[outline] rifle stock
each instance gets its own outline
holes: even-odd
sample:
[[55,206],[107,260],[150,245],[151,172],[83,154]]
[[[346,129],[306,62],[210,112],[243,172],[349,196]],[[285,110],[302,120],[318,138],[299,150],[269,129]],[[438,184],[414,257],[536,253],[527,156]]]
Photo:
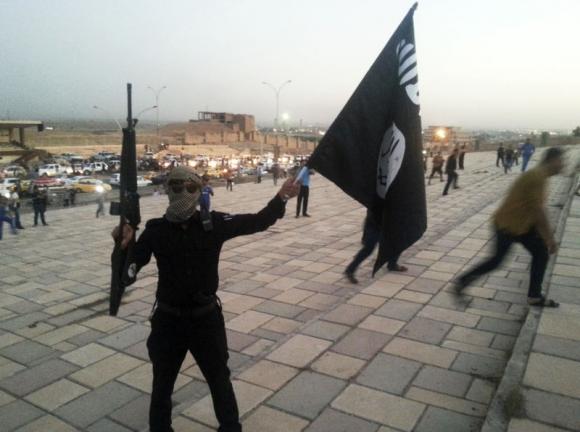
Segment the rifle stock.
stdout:
[[[123,129],[123,135],[121,161],[120,190],[120,203],[111,203],[111,214],[120,215],[119,230],[120,236],[115,241],[115,246],[111,258],[112,272],[110,294],[109,314],[113,316],[117,315],[125,289],[135,281],[136,273],[133,262],[133,251],[135,243],[136,233],[140,220],[139,196],[137,192],[136,140],[135,129],[135,121],[132,116],[132,85],[127,83],[128,108],[127,127]],[[133,237],[125,249],[121,248],[123,228],[125,224],[129,224],[133,229]]]

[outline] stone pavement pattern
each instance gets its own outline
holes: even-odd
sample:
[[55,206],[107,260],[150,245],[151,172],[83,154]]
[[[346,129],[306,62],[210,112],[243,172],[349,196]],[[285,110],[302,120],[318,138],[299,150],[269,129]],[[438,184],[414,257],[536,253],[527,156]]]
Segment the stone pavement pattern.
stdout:
[[[491,245],[488,219],[517,173],[505,175],[495,167],[495,156],[490,153],[467,154],[465,172],[460,174],[460,188],[442,198],[442,183],[428,186],[429,227],[423,239],[407,251],[401,260],[410,268],[406,275],[380,271],[374,279],[370,278],[371,259],[358,269],[359,285],[350,285],[341,273],[359,247],[364,210],[321,176],[313,176],[310,205],[311,218],[294,219],[294,202],[290,202],[286,217],[266,232],[229,241],[224,248],[220,265],[220,294],[227,323],[231,367],[245,430],[273,432],[378,431],[478,431],[528,309],[525,305],[530,258],[522,248],[515,246],[502,267],[467,290],[466,302],[458,304],[450,293],[450,282],[461,270],[486,256]],[[153,263],[143,269],[136,284],[128,291],[118,317],[107,317],[111,242],[110,233],[116,218],[94,219],[95,206],[47,212],[49,227],[25,229],[17,238],[7,235],[2,243],[0,283],[0,423],[3,431],[145,431],[152,376],[145,345],[156,284],[156,269]],[[175,386],[174,427],[176,431],[210,431],[217,427],[208,390],[198,369],[188,355]],[[277,190],[267,180],[260,184],[236,185],[233,193],[217,189],[213,208],[233,212],[257,212]],[[560,176],[551,182],[550,218],[558,219],[571,180]],[[573,270],[574,248],[557,267],[563,291],[575,299],[576,275],[562,274]],[[142,199],[143,220],[163,214],[166,203],[165,196]],[[539,348],[534,361],[540,369],[547,353]],[[529,382],[529,386],[547,390],[546,383]],[[546,319],[543,328],[552,329],[555,323]],[[548,332],[541,337],[561,337]]]

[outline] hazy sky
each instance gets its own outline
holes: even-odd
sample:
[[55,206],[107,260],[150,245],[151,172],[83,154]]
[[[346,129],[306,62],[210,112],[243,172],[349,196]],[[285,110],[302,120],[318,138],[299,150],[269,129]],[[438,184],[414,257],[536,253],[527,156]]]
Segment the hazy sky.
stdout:
[[[107,118],[106,114],[91,107],[99,105],[121,120],[125,115],[125,83],[133,82],[135,112],[155,104],[154,92],[146,88],[168,86],[160,95],[160,120],[185,120],[204,110],[254,114],[258,122],[270,124],[275,115],[275,94],[261,82],[268,81],[276,86],[289,79],[293,81],[280,93],[280,112],[287,112],[293,121],[331,123],[413,3],[412,1],[395,0],[0,0],[0,119],[9,111],[12,118]],[[422,0],[415,14],[415,25],[423,123],[457,125],[472,128],[572,128],[580,124],[580,0]],[[150,111],[141,118],[155,120],[155,111]]]

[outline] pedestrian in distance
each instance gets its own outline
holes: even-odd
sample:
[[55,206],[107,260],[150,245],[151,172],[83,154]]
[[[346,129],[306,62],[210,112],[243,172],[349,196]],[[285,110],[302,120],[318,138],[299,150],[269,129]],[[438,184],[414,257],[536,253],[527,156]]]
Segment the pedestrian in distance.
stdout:
[[[185,165],[174,169],[168,177],[167,186],[169,205],[163,218],[148,220],[145,228],[134,246],[134,268],[137,272],[150,261],[151,255],[155,256],[159,273],[156,295],[156,303],[151,320],[151,332],[147,342],[147,348],[153,367],[153,380],[149,416],[150,432],[172,432],[171,421],[172,402],[171,398],[178,373],[188,351],[192,354],[209,387],[220,432],[241,432],[237,403],[230,377],[225,324],[220,301],[217,295],[219,255],[224,242],[235,237],[264,231],[284,215],[287,200],[297,195],[300,186],[289,178],[264,208],[256,214],[231,215],[215,212],[208,213],[209,225],[197,208],[203,184],[193,170]],[[113,231],[113,238],[121,237],[121,247],[126,248],[133,235],[133,229],[127,223],[121,233],[118,227]]]
[[505,150],[504,157],[504,173],[506,174],[511,171],[511,170],[513,163],[514,157],[514,153],[513,149],[511,145],[508,145],[507,149]]
[[256,168],[257,182],[257,183],[261,183],[263,174],[263,167],[261,163],[259,163]]
[[532,144],[530,139],[528,138],[522,146],[521,149],[522,160],[522,164],[521,171],[524,172],[526,171],[528,164],[532,156],[535,152],[535,146]]
[[443,167],[445,160],[441,154],[441,152],[437,152],[433,157],[432,162],[432,169],[431,173],[429,177],[428,184],[429,186],[431,183],[431,181],[435,174],[439,174],[440,179],[440,183],[444,181],[443,176]]
[[10,196],[9,206],[9,210],[11,214],[14,219],[14,224],[17,229],[24,229],[21,223],[20,214],[20,206],[21,208],[20,196],[22,195],[22,191],[21,187],[20,182],[18,182],[15,189],[12,192]]
[[447,182],[445,186],[444,190],[442,194],[443,196],[448,195],[449,188],[453,182],[453,189],[459,189],[458,182],[458,175],[456,171],[457,167],[457,160],[459,151],[456,147],[452,153],[447,159],[445,167],[445,172],[447,176]]
[[464,144],[460,147],[459,151],[458,160],[458,164],[459,170],[464,170],[464,165],[465,155],[467,151],[466,149],[466,145]]
[[273,181],[274,186],[277,186],[278,179],[280,178],[280,167],[278,163],[274,163],[272,166],[272,170],[271,168]]
[[558,247],[548,220],[545,204],[548,180],[552,176],[556,175],[562,171],[564,163],[564,153],[562,149],[554,147],[545,151],[541,164],[518,177],[512,186],[500,207],[493,216],[493,228],[495,232],[495,248],[494,255],[460,276],[455,285],[456,290],[460,295],[463,290],[482,276],[498,268],[509,251],[513,243],[521,243],[532,256],[527,302],[530,306],[557,307],[558,303],[553,300],[545,298],[542,294],[542,284],[548,261],[549,254],[553,254],[557,251]]
[[500,167],[500,163],[502,168],[503,167],[503,163],[504,153],[505,152],[504,148],[503,143],[500,143],[499,148],[498,146],[497,152],[496,167]]
[[225,175],[226,175],[226,190],[233,192],[234,176],[233,171],[230,169],[228,169]]
[[514,161],[514,165],[517,166],[519,165],[519,162],[520,150],[517,146],[514,150],[513,161]]
[[211,198],[214,194],[213,189],[209,183],[210,179],[208,175],[204,174],[201,179],[202,179],[202,186],[200,200],[200,208],[205,211],[209,212],[211,208]]
[[102,193],[98,193],[97,200],[97,205],[96,218],[99,218],[100,215],[105,215],[105,194],[103,191]]
[[310,182],[310,177],[313,173],[314,170],[306,169],[302,172],[302,168],[306,167],[306,161],[303,160],[298,171],[298,180],[301,182],[300,191],[297,199],[296,216],[297,219],[302,211],[302,216],[306,217],[310,217],[310,214],[308,213],[308,209]]
[[32,202],[34,213],[34,226],[38,226],[39,217],[43,226],[47,226],[48,224],[45,219],[45,214],[48,202],[48,194],[46,188],[39,189],[38,185],[34,185],[32,195]]
[[15,220],[13,217],[11,217],[8,211],[9,202],[10,198],[0,193],[0,241],[3,237],[3,224],[8,223],[10,227],[12,234],[14,235],[18,234],[16,227]]
[[[380,224],[375,215],[368,209],[363,226],[362,247],[347,267],[344,273],[349,282],[354,284],[358,284],[358,280],[355,275],[357,269],[364,260],[371,255],[379,242],[380,238]],[[406,272],[408,268],[398,264],[398,257],[388,262],[387,267],[389,271],[402,272]]]

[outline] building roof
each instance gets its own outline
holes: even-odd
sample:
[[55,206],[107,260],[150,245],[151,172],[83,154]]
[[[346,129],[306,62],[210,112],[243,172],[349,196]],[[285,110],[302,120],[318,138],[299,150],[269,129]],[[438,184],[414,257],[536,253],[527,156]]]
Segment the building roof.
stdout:
[[5,129],[22,128],[33,127],[42,128],[43,126],[43,121],[23,120],[0,120],[0,129]]

